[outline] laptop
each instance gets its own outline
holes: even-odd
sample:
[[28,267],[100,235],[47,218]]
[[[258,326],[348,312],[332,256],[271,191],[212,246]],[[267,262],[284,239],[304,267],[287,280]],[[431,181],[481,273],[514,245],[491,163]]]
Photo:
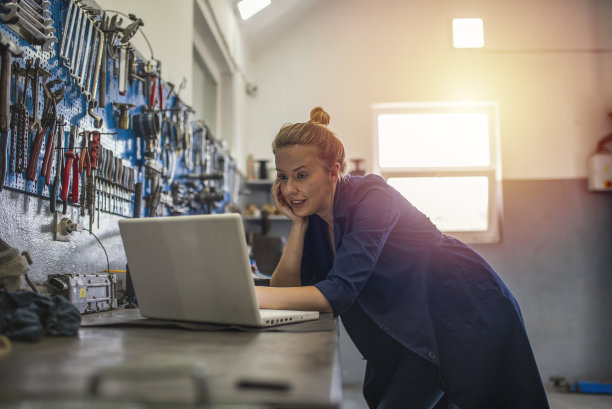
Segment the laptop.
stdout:
[[241,217],[238,213],[129,219],[121,219],[118,223],[140,312],[144,317],[170,320],[263,327],[319,319],[319,312],[259,309],[256,298],[251,267]]

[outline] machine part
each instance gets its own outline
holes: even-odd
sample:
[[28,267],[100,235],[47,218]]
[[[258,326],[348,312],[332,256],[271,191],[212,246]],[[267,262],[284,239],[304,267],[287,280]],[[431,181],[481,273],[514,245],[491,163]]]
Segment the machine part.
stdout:
[[607,191],[612,192],[612,153],[608,152],[599,152],[590,156],[589,161],[589,168],[588,187],[590,191]]
[[113,106],[119,111],[118,114],[119,117],[118,126],[119,129],[130,129],[129,122],[130,117],[129,114],[129,110],[135,106],[133,104],[121,103],[113,103]]
[[29,270],[29,266],[33,263],[31,257],[27,251],[21,252],[17,249],[8,245],[7,243],[0,239],[0,287],[10,291],[18,290],[26,288],[24,283],[24,279],[31,288],[36,292],[38,291],[27,277],[27,271]]
[[57,274],[49,275],[46,285],[53,293],[61,295],[68,299],[82,314],[104,311],[117,308],[117,300],[115,290],[117,280],[116,274],[110,273],[98,273],[96,274]]
[[155,112],[145,112],[140,114],[136,114],[132,116],[132,121],[135,134],[138,137],[140,137],[146,140],[155,139],[160,132],[161,120],[159,113]]

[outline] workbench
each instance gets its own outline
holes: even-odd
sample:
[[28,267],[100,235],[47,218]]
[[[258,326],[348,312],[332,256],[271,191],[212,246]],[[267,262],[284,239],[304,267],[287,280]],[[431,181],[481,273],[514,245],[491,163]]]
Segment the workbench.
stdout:
[[[95,325],[102,320],[129,316],[142,318],[137,310],[114,310],[84,316],[77,337],[45,337],[36,343],[12,342],[12,353],[0,360],[0,408],[8,407],[7,402],[36,402],[57,403],[57,407],[79,407],[67,403],[88,401],[88,407],[108,407],[109,402],[126,408],[123,402],[136,402],[141,409],[151,404],[170,403],[167,407],[258,408],[337,408],[342,398],[338,350],[338,324],[331,314],[321,314],[319,325],[327,325],[327,331],[310,330],[294,332],[289,328],[270,330],[245,329],[199,330],[169,326],[147,325]],[[104,406],[92,406],[92,401]]]

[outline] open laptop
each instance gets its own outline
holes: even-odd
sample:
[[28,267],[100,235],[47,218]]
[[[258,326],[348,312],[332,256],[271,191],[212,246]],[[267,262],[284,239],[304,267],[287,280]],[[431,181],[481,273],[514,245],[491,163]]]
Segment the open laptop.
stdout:
[[267,310],[258,308],[241,216],[237,214],[201,215],[129,219],[119,219],[119,227],[125,250],[132,280],[139,307],[142,315],[149,318],[262,327],[318,319],[320,314],[316,311]]

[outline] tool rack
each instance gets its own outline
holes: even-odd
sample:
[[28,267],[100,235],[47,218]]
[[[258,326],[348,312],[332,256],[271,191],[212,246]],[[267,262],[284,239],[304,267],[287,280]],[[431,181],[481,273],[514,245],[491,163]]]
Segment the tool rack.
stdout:
[[95,229],[100,213],[129,217],[139,217],[220,212],[233,199],[238,183],[235,162],[218,139],[211,135],[205,124],[193,117],[194,111],[180,99],[179,89],[163,80],[160,61],[145,59],[129,42],[144,23],[134,15],[125,17],[102,10],[93,0],[1,0],[0,5],[0,33],[4,60],[9,59],[13,75],[2,84],[2,92],[7,93],[10,106],[6,128],[2,130],[6,148],[6,175],[2,179],[4,189],[48,199],[51,212],[65,212],[68,206],[79,208],[82,217],[88,215],[91,229]]

